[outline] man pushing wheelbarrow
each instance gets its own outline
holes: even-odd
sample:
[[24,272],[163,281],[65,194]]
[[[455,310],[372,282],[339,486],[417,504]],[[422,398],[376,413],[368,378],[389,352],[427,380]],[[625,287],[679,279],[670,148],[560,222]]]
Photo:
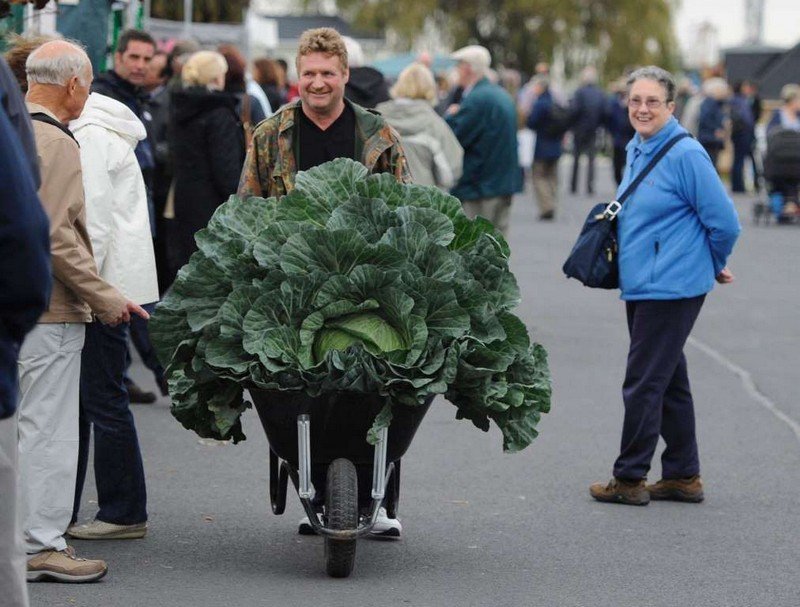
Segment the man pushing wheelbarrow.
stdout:
[[324,535],[327,572],[341,578],[352,571],[357,537],[370,533],[399,538],[402,529],[396,518],[400,461],[434,396],[440,393],[458,407],[458,415],[486,431],[493,420],[503,433],[503,449],[516,452],[534,440],[539,417],[550,407],[550,380],[544,347],[531,343],[525,326],[511,311],[519,302],[519,289],[508,267],[509,246],[488,220],[466,218],[458,200],[435,188],[412,185],[397,135],[379,115],[352,104],[342,96],[348,75],[346,50],[339,34],[327,28],[304,32],[297,59],[301,98],[256,127],[237,195],[221,206],[196,237],[198,248],[155,313],[151,333],[168,372],[173,416],[203,437],[243,440],[240,415],[249,405],[243,399],[245,389],[251,395],[270,443],[270,493],[274,513],[283,513],[288,479],[292,479],[307,515],[299,530]]

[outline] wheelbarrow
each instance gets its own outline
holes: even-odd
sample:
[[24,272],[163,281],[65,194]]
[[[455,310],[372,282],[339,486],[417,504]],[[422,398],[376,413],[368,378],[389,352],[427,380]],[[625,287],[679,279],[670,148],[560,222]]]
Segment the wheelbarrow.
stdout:
[[270,391],[251,389],[250,393],[269,442],[270,472],[269,486],[272,511],[277,515],[284,513],[289,479],[293,482],[313,530],[324,538],[325,570],[331,577],[348,577],[354,568],[357,539],[371,533],[382,505],[391,519],[397,516],[400,485],[400,463],[433,399],[416,406],[394,405],[391,426],[381,431],[374,447],[367,443],[366,436],[376,416],[387,402],[384,397],[352,392],[334,392],[311,398],[303,392]]

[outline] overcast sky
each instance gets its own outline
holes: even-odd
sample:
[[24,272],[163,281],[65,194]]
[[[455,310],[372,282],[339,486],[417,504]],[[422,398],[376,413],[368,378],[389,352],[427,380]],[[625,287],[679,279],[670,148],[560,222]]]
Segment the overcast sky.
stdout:
[[[708,20],[718,27],[720,44],[724,47],[737,45],[742,42],[745,34],[745,0],[683,0],[677,15],[676,23],[678,38],[684,49],[689,42],[689,34],[692,26]],[[765,44],[790,47],[800,42],[800,0],[765,0],[763,37]]]

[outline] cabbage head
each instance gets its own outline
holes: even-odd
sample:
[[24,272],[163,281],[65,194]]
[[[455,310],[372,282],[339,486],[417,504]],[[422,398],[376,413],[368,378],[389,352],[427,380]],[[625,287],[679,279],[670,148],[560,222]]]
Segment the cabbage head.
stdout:
[[504,239],[485,218],[467,219],[458,200],[434,188],[399,183],[389,174],[370,175],[364,165],[348,159],[338,159],[297,175],[295,189],[282,198],[230,198],[196,236],[198,248],[156,310],[149,332],[167,372],[173,415],[186,427],[207,438],[244,440],[239,416],[249,405],[244,399],[245,389],[304,392],[312,397],[331,392],[351,391],[381,396],[386,402],[367,439],[374,442],[376,431],[390,423],[393,405],[419,405],[432,395],[442,394],[457,407],[457,415],[486,431],[493,420],[502,432],[504,450],[520,451],[535,438],[541,414],[550,410],[551,385],[545,348],[531,342],[525,325],[511,311],[521,302],[518,286],[508,267],[509,249]]

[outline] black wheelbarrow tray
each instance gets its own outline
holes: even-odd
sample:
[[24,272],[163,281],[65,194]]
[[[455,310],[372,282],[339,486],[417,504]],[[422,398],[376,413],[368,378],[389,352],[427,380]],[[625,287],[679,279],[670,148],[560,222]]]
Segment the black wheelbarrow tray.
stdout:
[[[382,431],[376,444],[371,446],[365,438],[376,416],[387,402],[384,397],[352,392],[334,392],[311,398],[303,392],[267,391],[250,388],[250,393],[269,442],[270,450],[270,497],[273,513],[282,514],[285,508],[288,480],[292,480],[312,528],[324,538],[326,570],[332,577],[347,577],[353,569],[357,538],[368,534],[373,528],[381,506],[385,507],[389,517],[396,518],[399,499],[400,463],[433,399],[417,406],[395,405],[390,426]],[[324,495],[317,494],[313,480],[319,486],[325,484]]]

